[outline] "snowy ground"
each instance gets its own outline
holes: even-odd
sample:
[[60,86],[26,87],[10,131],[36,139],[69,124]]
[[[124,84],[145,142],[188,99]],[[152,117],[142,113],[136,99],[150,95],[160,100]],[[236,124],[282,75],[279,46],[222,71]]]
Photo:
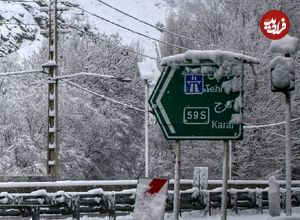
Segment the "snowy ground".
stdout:
[[[230,220],[277,220],[282,219],[280,220],[286,219],[288,218],[282,218],[286,216],[283,212],[281,215],[281,218],[272,218],[268,215],[268,210],[264,210],[264,214],[258,214],[257,215],[256,210],[251,210],[249,211],[242,211],[238,216],[234,213],[230,213],[230,211],[229,211],[227,219]],[[203,211],[192,211],[190,212],[186,212],[182,214],[182,217],[180,217],[180,220],[220,220],[220,215],[218,214],[213,214],[213,216],[203,216]],[[51,216],[47,217],[41,217],[41,220],[58,220],[63,219],[68,220],[72,220],[72,218],[70,217],[58,217]],[[300,220],[300,208],[294,208],[293,211],[293,217],[287,219],[294,220]],[[107,217],[93,217],[83,216],[82,215],[81,220],[109,220],[109,218]],[[117,217],[117,220],[132,220],[132,217],[129,215],[125,216],[121,216]],[[164,220],[173,220],[173,215],[168,213],[169,214],[165,214],[165,216]],[[10,218],[4,217],[6,218],[0,218],[1,219],[13,220],[20,219],[19,217],[15,218]],[[24,220],[29,220],[32,218],[21,218]]]

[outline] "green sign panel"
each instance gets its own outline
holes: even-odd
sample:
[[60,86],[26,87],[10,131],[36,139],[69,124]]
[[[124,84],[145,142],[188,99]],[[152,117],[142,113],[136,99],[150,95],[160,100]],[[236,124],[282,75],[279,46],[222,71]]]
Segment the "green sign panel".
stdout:
[[230,64],[219,66],[211,62],[204,62],[200,64],[182,64],[167,66],[164,69],[149,100],[150,105],[167,139],[182,140],[198,139],[199,140],[235,140],[243,138],[242,117],[242,106],[243,72],[242,63]]

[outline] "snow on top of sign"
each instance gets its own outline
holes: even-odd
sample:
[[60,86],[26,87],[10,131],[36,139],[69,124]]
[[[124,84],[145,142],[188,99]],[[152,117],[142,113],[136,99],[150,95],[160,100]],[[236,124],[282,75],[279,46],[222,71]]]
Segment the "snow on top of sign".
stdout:
[[138,67],[140,75],[140,78],[143,80],[150,80],[156,78],[160,75],[160,71],[158,69],[156,61],[152,60],[148,59],[150,58],[146,58],[142,61],[144,62],[138,62]]
[[224,60],[220,67],[218,69],[214,74],[214,78],[218,80],[219,80],[223,77],[225,77],[229,75],[236,76],[240,76],[243,71],[243,67],[241,62],[237,62],[226,60]]
[[221,87],[224,89],[225,93],[230,94],[232,92],[241,92],[243,90],[242,81],[241,77],[235,77],[231,80],[230,80],[223,82]]
[[293,76],[295,73],[295,69],[294,62],[292,58],[286,57],[276,56],[270,63],[270,65],[272,73],[272,84],[275,88],[280,89],[286,89],[290,87],[294,87],[295,82],[291,79],[295,78]]
[[237,53],[227,51],[217,50],[202,50],[204,51],[196,50],[190,50],[186,52],[185,53],[167,57],[163,58],[160,65],[180,64],[188,62],[197,63],[198,63],[202,60],[210,60],[214,62],[219,65],[220,65],[226,60],[232,61],[237,60],[242,61],[246,63],[250,63],[259,64],[259,60],[253,57]]
[[284,54],[291,53],[295,53],[297,49],[297,47],[299,40],[298,38],[289,36],[290,35],[286,35],[286,36],[279,40],[273,40],[270,46],[270,48],[271,52],[278,53],[286,53]]

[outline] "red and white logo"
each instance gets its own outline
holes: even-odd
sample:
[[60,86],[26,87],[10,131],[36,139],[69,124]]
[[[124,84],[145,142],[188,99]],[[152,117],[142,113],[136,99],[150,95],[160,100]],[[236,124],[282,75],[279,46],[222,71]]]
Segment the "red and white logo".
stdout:
[[278,40],[282,38],[287,34],[288,34],[290,27],[290,21],[287,15],[283,12],[279,10],[271,10],[264,14],[261,19],[260,24],[260,28],[262,33],[268,38],[272,40]]

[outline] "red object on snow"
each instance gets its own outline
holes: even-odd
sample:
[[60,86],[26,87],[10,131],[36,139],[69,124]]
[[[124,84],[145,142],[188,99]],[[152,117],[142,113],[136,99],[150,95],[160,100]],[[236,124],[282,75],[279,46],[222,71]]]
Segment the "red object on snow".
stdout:
[[146,192],[152,195],[158,193],[161,189],[167,182],[167,179],[154,179],[150,182],[149,187],[150,187]]

